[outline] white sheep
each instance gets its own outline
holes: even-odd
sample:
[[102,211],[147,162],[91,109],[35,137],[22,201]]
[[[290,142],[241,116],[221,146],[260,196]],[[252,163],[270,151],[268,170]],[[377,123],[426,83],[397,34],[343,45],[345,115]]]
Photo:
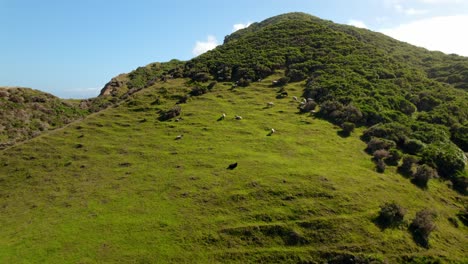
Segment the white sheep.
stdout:
[[267,107],[273,107],[274,105],[274,103],[272,102],[268,102],[267,105]]
[[291,97],[294,99],[292,100],[298,101],[298,98],[295,96]]
[[183,135],[180,135],[176,136],[175,140],[179,140],[182,139]]
[[235,117],[236,120],[242,120],[242,117],[237,115]]
[[271,134],[275,133],[277,131],[273,128],[271,128]]

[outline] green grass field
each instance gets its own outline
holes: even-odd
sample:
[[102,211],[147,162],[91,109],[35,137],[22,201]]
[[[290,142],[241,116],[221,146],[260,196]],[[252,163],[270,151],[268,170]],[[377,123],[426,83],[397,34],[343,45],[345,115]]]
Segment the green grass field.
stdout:
[[[291,99],[293,95],[300,96],[303,90],[299,84],[288,84],[289,98],[275,99],[277,88],[268,87],[275,75],[248,88],[230,89],[230,85],[217,84],[213,91],[182,104],[182,121],[158,121],[158,109],[170,109],[177,100],[166,97],[160,105],[153,103],[164,89],[169,94],[185,94],[188,88],[182,79],[159,83],[134,95],[119,105],[0,152],[0,263],[244,263],[253,262],[276,263],[322,262],[334,256],[351,255],[393,263],[413,260],[428,261],[432,259],[457,263],[468,262],[468,230],[461,222],[457,229],[448,219],[455,216],[463,207],[466,198],[449,189],[444,181],[430,180],[428,190],[422,190],[397,173],[395,167],[388,167],[385,173],[377,173],[369,155],[364,152],[366,145],[359,139],[362,129],[345,138],[338,135],[340,128],[307,114],[298,114],[298,103]],[[415,243],[406,225],[393,229],[381,229],[374,222],[382,203],[393,200],[408,209],[406,222],[410,223],[416,212],[425,208],[437,210],[436,229],[431,235],[429,250]],[[238,167],[232,171],[225,168],[233,162],[238,162]],[[226,120],[218,121],[221,113],[226,113]],[[243,116],[243,120],[234,120],[235,115]],[[266,107],[269,101],[275,102],[273,107]],[[268,135],[272,127],[277,133]],[[174,139],[182,134],[182,140]]]

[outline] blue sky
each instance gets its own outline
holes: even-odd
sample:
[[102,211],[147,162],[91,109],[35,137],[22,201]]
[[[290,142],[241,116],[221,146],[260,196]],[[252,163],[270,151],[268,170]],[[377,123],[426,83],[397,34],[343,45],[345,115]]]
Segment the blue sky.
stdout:
[[155,61],[167,61],[173,58],[187,60],[221,43],[226,35],[253,22],[259,22],[269,17],[288,12],[300,11],[342,24],[350,24],[385,33],[401,40],[431,49],[468,56],[468,39],[466,31],[468,24],[468,0],[285,0],[238,0],[234,1],[204,0],[193,1],[183,0],[127,0],[0,0],[0,86],[16,86],[29,87],[48,92],[63,98],[84,98],[97,96],[104,84],[115,76]]

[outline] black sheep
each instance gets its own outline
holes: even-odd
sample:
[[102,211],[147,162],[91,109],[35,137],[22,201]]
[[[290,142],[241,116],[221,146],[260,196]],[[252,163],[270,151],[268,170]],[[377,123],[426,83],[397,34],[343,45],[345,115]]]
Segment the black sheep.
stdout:
[[232,170],[236,168],[238,164],[237,162],[232,164],[231,164],[226,168]]

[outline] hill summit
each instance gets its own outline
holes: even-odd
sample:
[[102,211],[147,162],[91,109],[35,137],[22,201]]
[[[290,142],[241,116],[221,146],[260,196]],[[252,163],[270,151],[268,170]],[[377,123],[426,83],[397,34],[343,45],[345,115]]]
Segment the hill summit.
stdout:
[[114,78],[104,87],[99,97],[85,102],[92,109],[101,110],[77,121],[0,152],[0,263],[99,263],[104,262],[173,263],[397,263],[466,262],[467,226],[466,167],[468,103],[466,74],[468,58],[427,51],[370,31],[333,23],[302,13],[290,13],[268,19],[227,36],[223,45],[191,60],[150,64]]

